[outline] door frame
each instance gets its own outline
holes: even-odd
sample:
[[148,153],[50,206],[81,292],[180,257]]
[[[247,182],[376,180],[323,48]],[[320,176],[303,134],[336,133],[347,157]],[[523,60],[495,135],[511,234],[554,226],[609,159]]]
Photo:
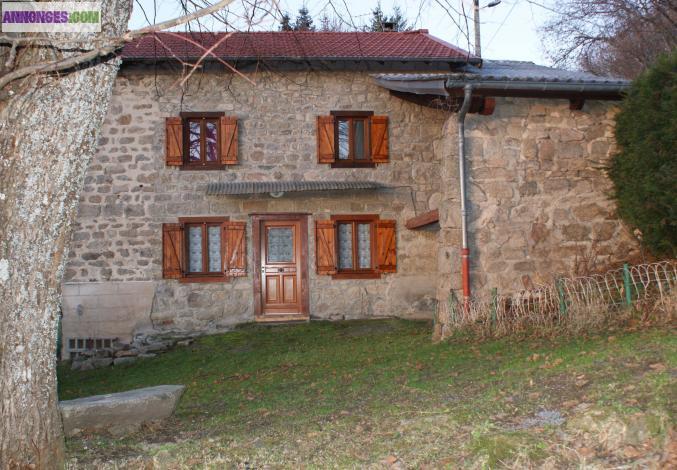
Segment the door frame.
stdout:
[[[252,233],[254,268],[255,275],[253,280],[254,300],[254,314],[256,322],[282,322],[304,320],[309,320],[309,295],[308,236],[308,213],[251,213],[250,216],[252,220]],[[262,314],[261,256],[262,221],[289,221],[300,222],[299,240],[301,248],[299,258],[300,273],[299,277],[300,285],[299,290],[301,310],[299,314],[268,316]]]

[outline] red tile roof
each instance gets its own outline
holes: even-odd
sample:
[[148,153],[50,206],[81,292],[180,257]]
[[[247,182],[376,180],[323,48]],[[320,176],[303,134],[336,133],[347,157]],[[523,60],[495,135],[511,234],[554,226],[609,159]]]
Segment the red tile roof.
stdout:
[[[418,61],[427,60],[449,62],[465,62],[473,57],[463,50],[429,34],[427,30],[406,32],[246,32],[224,33],[158,33],[140,38],[126,45],[122,52],[123,59],[170,59],[174,57],[187,58],[199,57],[225,35],[230,35],[220,43],[213,52],[224,60],[250,59],[367,60],[411,60]],[[194,45],[189,40],[196,42],[205,48]]]

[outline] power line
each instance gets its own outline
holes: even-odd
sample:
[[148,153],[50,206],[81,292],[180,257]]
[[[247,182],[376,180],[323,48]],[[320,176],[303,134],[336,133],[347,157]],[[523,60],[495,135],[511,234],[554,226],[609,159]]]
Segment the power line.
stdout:
[[495,38],[502,28],[511,14],[514,10],[517,5],[517,1],[516,0],[513,4],[513,5],[504,18],[495,32],[487,43],[485,47],[489,47],[493,40]]

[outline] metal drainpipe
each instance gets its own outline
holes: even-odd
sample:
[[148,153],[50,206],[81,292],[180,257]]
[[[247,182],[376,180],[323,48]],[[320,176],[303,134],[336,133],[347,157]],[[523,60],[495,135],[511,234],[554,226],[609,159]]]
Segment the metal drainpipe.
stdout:
[[467,303],[471,295],[469,261],[470,256],[468,246],[466,194],[465,161],[465,118],[471,103],[473,86],[467,83],[464,87],[464,99],[458,114],[458,137],[459,159],[459,168],[461,207],[462,248],[461,250],[462,272],[462,284],[464,300]]

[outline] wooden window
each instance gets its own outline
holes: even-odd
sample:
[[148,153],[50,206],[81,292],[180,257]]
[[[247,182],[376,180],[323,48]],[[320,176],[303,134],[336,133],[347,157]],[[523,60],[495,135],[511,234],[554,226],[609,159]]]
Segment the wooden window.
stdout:
[[192,117],[184,119],[184,134],[186,137],[185,147],[187,147],[186,164],[191,166],[220,165],[219,138],[219,131],[218,133],[219,122],[218,118],[196,117]]
[[395,221],[381,220],[375,215],[336,215],[331,217],[331,221],[316,221],[316,261],[318,274],[330,274],[337,278],[378,278],[382,272],[396,272],[396,246]]
[[372,112],[364,111],[334,111],[328,116],[318,116],[317,125],[318,163],[331,163],[333,168],[350,167],[364,167],[373,168],[376,163],[386,163],[388,159],[388,121],[387,116],[374,116]]
[[186,282],[199,282],[222,281],[229,277],[246,276],[246,251],[245,222],[229,222],[228,218],[218,217],[211,217],[199,218],[192,217],[188,218],[180,218],[178,224],[163,224],[163,278],[180,279]]
[[192,219],[180,219],[180,222],[184,224],[185,262],[185,276],[199,277],[208,276],[224,276],[224,271],[222,261],[222,256],[224,252],[225,244],[222,239],[222,235],[224,219],[209,219],[197,220]]
[[166,119],[166,165],[171,166],[179,166],[183,169],[193,170],[214,169],[222,169],[226,165],[237,164],[238,141],[238,131],[237,118],[225,116],[220,112],[204,113],[192,113],[185,112],[179,117],[171,117]]

